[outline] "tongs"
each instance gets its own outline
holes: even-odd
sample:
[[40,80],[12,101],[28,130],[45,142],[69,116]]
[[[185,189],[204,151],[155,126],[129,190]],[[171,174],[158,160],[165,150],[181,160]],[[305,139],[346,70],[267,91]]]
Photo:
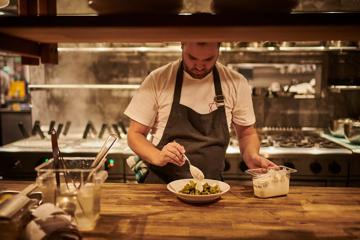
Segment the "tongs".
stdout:
[[117,141],[118,137],[114,134],[110,134],[103,145],[98,153],[95,158],[90,167],[92,170],[89,174],[86,181],[87,182],[89,181],[94,173],[99,170],[99,169],[103,164],[109,151],[116,141]]

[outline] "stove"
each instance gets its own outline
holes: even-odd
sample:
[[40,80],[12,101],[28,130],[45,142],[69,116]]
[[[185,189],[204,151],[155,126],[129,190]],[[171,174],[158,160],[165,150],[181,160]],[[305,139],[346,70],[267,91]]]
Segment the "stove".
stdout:
[[[355,186],[360,186],[360,168],[354,169],[360,165],[360,154],[354,155],[352,151],[328,138],[324,137],[319,129],[295,128],[263,128],[258,130],[261,142],[260,154],[280,165],[284,165],[299,170],[291,176],[291,184],[296,185],[331,186],[352,186],[356,179],[359,179]],[[113,133],[118,135],[119,139],[110,151],[106,167],[109,173],[109,181],[118,181],[125,182],[134,180],[134,176],[124,160],[133,153],[127,144],[125,125],[117,123],[110,124],[106,123],[100,124],[101,128],[97,129],[89,120],[84,128],[77,128],[66,122],[64,129],[59,123],[57,129],[59,146],[63,156],[75,156],[94,157],[105,141],[106,133]],[[50,127],[56,128],[56,123],[51,122],[50,126],[42,126],[39,122],[35,122],[34,128],[28,134],[22,127],[21,132],[30,136],[21,140],[0,147],[0,178],[7,179],[35,179],[36,174],[34,168],[52,157],[51,142],[49,133]],[[247,181],[251,178],[245,174],[246,166],[241,156],[236,138],[231,138],[226,154],[224,177],[226,181]]]
[[[261,145],[260,150],[260,154],[278,164],[287,166],[298,170],[299,171],[291,176],[291,184],[296,185],[334,186],[350,186],[350,165],[355,163],[352,151],[332,141],[321,136],[321,130],[312,128],[266,128],[258,129]],[[242,159],[238,147],[238,141],[233,137],[227,150],[226,166],[224,173],[224,178],[229,180],[250,179],[245,175],[246,165]]]

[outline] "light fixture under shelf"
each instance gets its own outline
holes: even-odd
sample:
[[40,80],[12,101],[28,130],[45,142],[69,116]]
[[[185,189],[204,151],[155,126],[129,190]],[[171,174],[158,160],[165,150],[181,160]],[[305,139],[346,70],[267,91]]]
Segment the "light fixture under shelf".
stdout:
[[141,84],[30,84],[29,87],[30,90],[37,90],[58,89],[106,89],[113,90],[111,89],[128,90],[135,90],[139,88]]
[[329,86],[330,91],[337,92],[344,90],[360,90],[360,86],[354,85],[333,85]]

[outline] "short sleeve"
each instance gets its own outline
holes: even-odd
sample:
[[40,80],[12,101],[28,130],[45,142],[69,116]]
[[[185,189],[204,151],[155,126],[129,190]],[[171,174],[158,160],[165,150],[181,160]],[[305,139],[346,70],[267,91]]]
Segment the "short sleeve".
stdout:
[[255,117],[250,87],[247,81],[247,80],[243,77],[239,79],[237,86],[236,95],[236,99],[233,110],[233,117],[232,121],[237,124],[243,126],[249,126],[254,124],[256,120]]
[[144,80],[140,87],[136,92],[129,104],[124,113],[127,116],[131,119],[136,121],[146,126],[151,127],[154,123],[158,107],[156,97],[155,80],[153,74],[149,74]]

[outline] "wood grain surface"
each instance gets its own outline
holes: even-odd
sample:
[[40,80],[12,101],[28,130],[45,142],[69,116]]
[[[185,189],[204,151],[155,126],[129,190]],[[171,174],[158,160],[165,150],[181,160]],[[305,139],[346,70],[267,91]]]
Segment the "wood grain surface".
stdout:
[[[200,205],[194,205],[182,202],[166,189],[166,185],[105,183],[102,189],[101,215],[95,230],[83,233],[84,239],[277,239],[332,239],[360,239],[360,188],[301,187],[292,186],[287,196],[265,199],[254,198],[252,189],[239,184],[231,184],[231,190],[218,201],[210,204]],[[0,190],[11,189],[21,190],[27,184],[23,182],[0,182]]]

